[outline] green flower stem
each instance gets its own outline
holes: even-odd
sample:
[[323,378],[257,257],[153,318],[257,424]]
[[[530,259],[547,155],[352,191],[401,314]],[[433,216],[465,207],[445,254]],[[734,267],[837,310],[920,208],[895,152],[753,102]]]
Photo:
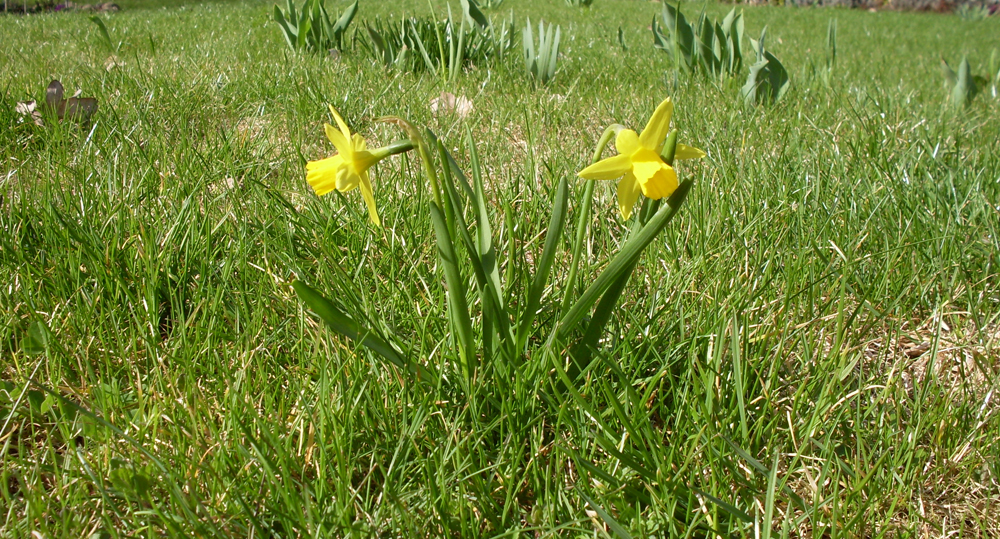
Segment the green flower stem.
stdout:
[[438,178],[431,155],[422,137],[413,137],[413,133],[410,133],[412,138],[416,139],[411,142],[416,145],[419,154],[426,174],[430,182],[432,193],[434,197],[434,204],[443,212],[445,208]]
[[[560,317],[564,316],[569,308],[575,287],[580,255],[585,237],[590,211],[592,205],[595,180],[587,180],[585,187],[581,209],[578,217],[569,273],[560,312]],[[625,127],[618,124],[613,124],[607,127],[599,140],[594,153],[591,164],[598,162],[606,147],[615,135]]]
[[400,139],[380,149],[385,152],[386,157],[403,153],[410,151],[415,147],[413,141],[406,139]]

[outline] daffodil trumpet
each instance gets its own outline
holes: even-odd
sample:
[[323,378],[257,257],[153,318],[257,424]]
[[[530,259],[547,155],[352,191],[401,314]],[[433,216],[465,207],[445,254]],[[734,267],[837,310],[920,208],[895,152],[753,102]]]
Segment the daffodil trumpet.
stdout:
[[[677,148],[678,130],[675,128],[669,133],[662,149],[660,155],[664,162],[669,166],[673,166]],[[653,215],[658,211],[660,203],[662,199],[651,199],[647,198],[642,205],[638,222],[632,232],[645,225]]]
[[336,110],[330,105],[330,111],[339,127],[335,128],[329,124],[324,125],[326,136],[337,150],[337,154],[327,158],[308,162],[306,166],[307,180],[319,197],[335,190],[345,193],[360,187],[372,223],[380,227],[380,221],[376,207],[368,169],[386,157],[408,151],[414,147],[410,140],[401,140],[380,148],[369,150],[365,139],[358,134],[352,134],[346,123]]
[[[619,180],[617,190],[619,209],[624,219],[629,218],[640,193],[651,200],[658,200],[671,194],[678,188],[677,176],[672,164],[666,162],[661,154],[668,133],[673,110],[673,103],[668,97],[656,109],[641,134],[629,129],[620,129],[615,138],[615,147],[619,154],[594,163],[578,173],[579,177],[590,180]],[[704,151],[677,142],[672,159],[695,159],[705,157]]]

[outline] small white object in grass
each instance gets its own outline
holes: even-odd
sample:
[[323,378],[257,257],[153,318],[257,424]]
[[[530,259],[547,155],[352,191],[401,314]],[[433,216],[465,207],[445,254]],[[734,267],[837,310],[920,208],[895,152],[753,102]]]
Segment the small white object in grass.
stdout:
[[125,62],[120,59],[115,55],[110,55],[106,60],[104,64],[105,69],[109,72],[116,68],[125,66]]
[[442,92],[439,96],[431,99],[429,104],[431,112],[436,115],[440,114],[453,113],[464,119],[472,112],[473,108],[472,102],[464,96],[456,96],[449,92]]

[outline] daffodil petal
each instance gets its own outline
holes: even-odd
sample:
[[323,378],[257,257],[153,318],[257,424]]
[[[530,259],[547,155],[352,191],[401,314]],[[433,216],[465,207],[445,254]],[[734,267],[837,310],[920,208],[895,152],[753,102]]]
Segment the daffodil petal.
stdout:
[[350,140],[352,136],[350,131],[347,125],[343,119],[332,105],[328,105],[329,109],[335,120],[338,125],[339,129],[346,139]]
[[355,151],[361,151],[367,149],[367,144],[364,138],[359,134],[356,133],[352,136],[351,140]]
[[629,171],[617,185],[617,196],[620,211],[623,219],[627,220],[631,216],[633,207],[638,199],[641,189],[639,184],[633,174]]
[[707,154],[702,150],[697,148],[678,143],[676,147],[674,159],[676,160],[693,159],[698,159],[706,157]]
[[338,169],[336,177],[336,186],[339,191],[344,192],[348,192],[358,187],[360,180],[360,175],[352,171],[350,167],[345,164],[345,165]]
[[324,124],[325,132],[328,138],[334,145],[339,153],[345,157],[345,159],[350,159],[353,152],[353,148],[349,138],[344,137],[344,135],[329,124]]
[[360,189],[363,197],[366,203],[370,218],[373,224],[377,226],[381,226],[375,203],[369,176],[368,171],[362,171],[360,174]]
[[336,189],[337,172],[343,165],[343,159],[339,154],[322,160],[308,162],[306,166],[307,172],[307,181],[319,197]]
[[383,158],[378,156],[367,150],[361,150],[359,151],[355,151],[352,162],[355,170],[360,171],[366,170]]
[[627,129],[623,129],[616,135],[615,148],[619,154],[629,155],[639,148],[639,137],[634,130]]
[[662,149],[666,137],[669,131],[669,127],[672,115],[673,105],[671,99],[667,98],[657,107],[647,124],[645,128],[639,136],[639,143],[644,147],[652,149],[659,153]]
[[632,171],[644,195],[655,200],[668,196],[677,188],[677,180],[675,171],[650,150],[642,148],[633,155],[633,166]]
[[630,155],[619,155],[604,159],[587,167],[578,173],[578,177],[591,180],[612,180],[622,176],[631,170],[631,165]]

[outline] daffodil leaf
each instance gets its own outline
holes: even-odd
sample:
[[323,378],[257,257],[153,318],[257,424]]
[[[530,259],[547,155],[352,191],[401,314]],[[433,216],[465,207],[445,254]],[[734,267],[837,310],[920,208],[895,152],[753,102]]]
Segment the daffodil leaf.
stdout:
[[645,249],[666,226],[679,210],[693,184],[693,180],[688,179],[681,183],[667,201],[667,206],[662,207],[639,232],[630,238],[590,287],[588,287],[559,323],[558,336],[564,339],[586,315],[589,310],[616,281],[632,269]]
[[460,356],[463,372],[467,379],[471,378],[472,370],[471,362],[474,357],[473,348],[473,333],[466,295],[465,282],[461,274],[453,243],[445,217],[441,210],[436,204],[432,203],[429,207],[437,241],[438,252],[444,271],[448,295],[450,318],[460,346]]
[[362,326],[345,313],[336,305],[318,292],[301,281],[295,280],[291,285],[300,299],[328,325],[333,331],[366,347],[384,359],[400,368],[417,374],[420,379],[427,381],[435,379],[432,373],[424,367],[419,365],[410,365],[409,361],[373,331]]
[[501,307],[498,277],[495,285],[484,264],[477,245],[464,218],[464,206],[454,185],[454,177],[458,178],[468,196],[475,200],[475,196],[464,175],[453,158],[439,141],[438,147],[442,160],[448,164],[444,171],[445,182],[443,182],[448,192],[448,197],[451,202],[456,222],[456,226],[466,248],[477,282],[479,294],[484,306],[484,328],[482,336],[484,340],[484,350],[492,349],[491,340],[493,335],[487,329],[496,327],[502,339],[509,330],[505,312]]
[[553,207],[542,255],[538,262],[536,273],[528,294],[525,308],[521,315],[518,327],[518,350],[522,350],[527,338],[540,305],[541,297],[546,286],[553,261],[562,237],[568,203],[568,183],[564,177],[559,182],[553,201]]

